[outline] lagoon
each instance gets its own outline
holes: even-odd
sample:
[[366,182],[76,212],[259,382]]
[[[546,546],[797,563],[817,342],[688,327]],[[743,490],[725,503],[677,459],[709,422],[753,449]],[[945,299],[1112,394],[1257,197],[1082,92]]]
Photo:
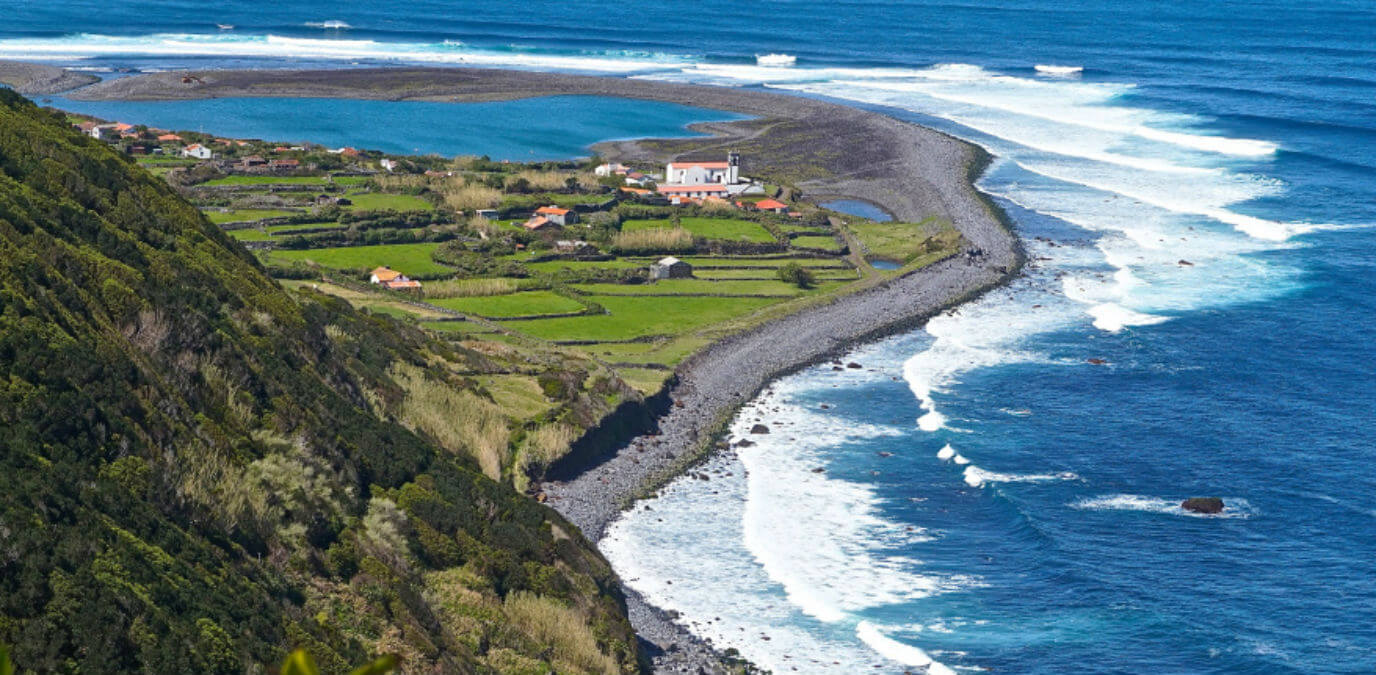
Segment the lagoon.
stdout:
[[338,99],[230,98],[188,101],[77,101],[54,96],[48,105],[105,119],[177,130],[199,131],[237,138],[254,138],[287,143],[313,142],[332,147],[348,146],[397,154],[484,155],[497,160],[528,161],[568,159],[591,155],[590,145],[613,139],[656,137],[689,137],[698,135],[686,128],[691,123],[742,119],[738,114],[668,103],[592,96],[556,96],[496,102],[464,103]]

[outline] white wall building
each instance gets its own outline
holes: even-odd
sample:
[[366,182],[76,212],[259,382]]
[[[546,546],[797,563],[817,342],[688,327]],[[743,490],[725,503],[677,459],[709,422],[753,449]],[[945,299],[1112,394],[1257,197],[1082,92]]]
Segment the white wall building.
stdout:
[[711,184],[728,185],[740,182],[739,169],[739,155],[733,152],[728,154],[728,161],[716,162],[703,162],[683,161],[667,163],[664,182],[670,185],[694,185]]
[[181,153],[183,157],[190,157],[204,160],[213,158],[213,153],[208,147],[198,144],[193,144],[185,147]]

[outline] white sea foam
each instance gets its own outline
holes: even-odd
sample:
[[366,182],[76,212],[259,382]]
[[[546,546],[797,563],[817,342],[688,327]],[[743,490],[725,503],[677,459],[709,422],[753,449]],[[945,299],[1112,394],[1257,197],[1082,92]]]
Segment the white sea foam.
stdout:
[[945,444],[939,451],[937,455],[938,459],[945,460],[950,460],[956,456],[956,450],[949,444]]
[[1082,66],[1070,66],[1042,64],[1036,64],[1033,69],[1040,74],[1054,76],[1067,76],[1078,75],[1082,73],[1084,69]]
[[217,34],[156,34],[140,36],[114,36],[82,34],[53,38],[26,38],[0,39],[0,58],[25,58],[37,60],[73,60],[103,56],[178,58],[213,56],[245,58],[291,58],[348,61],[379,61],[432,64],[475,65],[494,67],[615,73],[626,73],[674,66],[692,62],[689,58],[664,55],[627,55],[623,53],[581,54],[553,51],[508,51],[475,49],[454,42],[432,43],[388,42],[318,38],[295,38],[275,35]]
[[1017,483],[1044,482],[1062,480],[1077,480],[1078,476],[1072,473],[1048,474],[1013,474],[988,471],[970,464],[964,471],[963,479],[966,484],[972,487],[980,487],[990,483]]
[[893,639],[885,635],[875,626],[867,621],[861,621],[857,626],[856,633],[859,638],[877,652],[892,660],[908,665],[925,668],[929,675],[955,675],[955,671],[941,663],[934,660],[922,649]]
[[353,27],[346,22],[341,20],[328,20],[317,22],[306,22],[304,25],[308,27],[335,30],[349,29]]
[[[841,415],[819,412],[814,401],[798,398],[825,385],[804,375],[780,383],[742,410],[730,429],[734,436],[745,436],[756,422],[768,424],[771,434],[749,436],[755,445],[713,460],[702,470],[713,475],[711,482],[683,479],[673,482],[654,503],[653,511],[633,510],[613,523],[600,546],[628,584],[659,606],[682,612],[682,622],[720,647],[732,646],[773,672],[852,672],[859,667],[894,673],[893,663],[910,664],[905,652],[885,651],[901,642],[839,642],[808,627],[821,624],[849,625],[862,610],[891,605],[902,605],[936,594],[978,585],[975,579],[924,573],[916,561],[897,552],[932,539],[923,529],[882,517],[874,487],[824,472],[824,452],[837,445],[899,435],[902,427],[855,423]],[[818,369],[813,377],[829,383],[835,377],[829,369]],[[894,356],[866,354],[855,358],[880,361]],[[877,380],[883,375],[864,371],[851,376]]]
[[1116,510],[1137,511],[1203,518],[1246,518],[1255,514],[1252,506],[1245,499],[1231,498],[1224,498],[1225,508],[1221,514],[1202,514],[1184,510],[1181,505],[1184,499],[1175,499],[1127,494],[1118,494],[1084,499],[1070,505],[1075,508],[1089,510]]

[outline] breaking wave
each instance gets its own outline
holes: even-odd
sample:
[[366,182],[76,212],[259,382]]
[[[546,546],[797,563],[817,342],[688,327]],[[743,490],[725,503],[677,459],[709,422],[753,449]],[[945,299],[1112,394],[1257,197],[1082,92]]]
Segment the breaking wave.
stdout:
[[1181,505],[1184,499],[1173,499],[1127,494],[1113,495],[1082,499],[1070,505],[1074,508],[1088,510],[1136,511],[1202,518],[1248,518],[1255,514],[1251,504],[1244,499],[1224,498],[1225,508],[1221,514],[1203,514],[1185,510]]

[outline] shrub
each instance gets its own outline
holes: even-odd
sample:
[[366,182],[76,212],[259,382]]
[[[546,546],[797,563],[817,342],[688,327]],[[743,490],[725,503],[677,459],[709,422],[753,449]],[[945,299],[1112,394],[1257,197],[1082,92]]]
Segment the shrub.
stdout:
[[815,285],[815,276],[813,272],[795,262],[791,262],[781,266],[778,270],[778,276],[783,282],[793,284],[799,288],[806,289]]

